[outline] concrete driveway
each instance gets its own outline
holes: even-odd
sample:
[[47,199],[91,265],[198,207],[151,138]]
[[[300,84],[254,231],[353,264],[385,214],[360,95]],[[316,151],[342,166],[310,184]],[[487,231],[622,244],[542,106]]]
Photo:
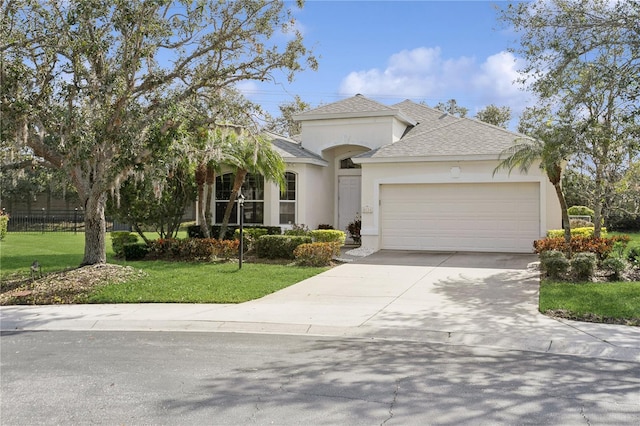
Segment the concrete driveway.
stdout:
[[538,271],[527,267],[538,257],[524,254],[382,251],[333,268],[323,273],[258,300],[236,305],[151,304],[85,305],[26,307],[14,306],[0,308],[2,330],[174,330],[283,333],[388,338],[470,345],[485,345],[516,349],[600,356],[640,361],[640,327],[594,324],[552,319],[540,314],[537,309],[539,282]]

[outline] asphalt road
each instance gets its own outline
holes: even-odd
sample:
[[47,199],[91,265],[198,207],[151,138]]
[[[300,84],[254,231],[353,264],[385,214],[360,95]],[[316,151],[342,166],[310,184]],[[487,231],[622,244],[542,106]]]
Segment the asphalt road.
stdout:
[[493,424],[640,425],[640,363],[528,352],[387,340],[322,338],[309,336],[167,332],[49,332],[4,332],[1,338],[0,382],[1,399],[0,424],[5,425],[79,425],[90,424],[125,425],[221,425],[225,424],[332,425]]

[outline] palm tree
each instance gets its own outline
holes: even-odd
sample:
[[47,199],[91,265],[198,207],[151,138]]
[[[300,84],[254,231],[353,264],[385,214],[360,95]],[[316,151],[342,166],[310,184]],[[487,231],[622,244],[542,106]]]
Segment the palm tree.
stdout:
[[285,164],[281,156],[273,149],[270,141],[262,136],[247,134],[241,134],[235,142],[223,148],[225,154],[224,163],[236,168],[233,186],[229,201],[226,207],[221,226],[219,237],[222,240],[227,230],[229,221],[236,199],[248,173],[259,174],[268,180],[277,183],[282,189],[285,184],[284,173],[285,175]]
[[533,164],[539,162],[540,168],[544,170],[550,182],[554,187],[561,207],[564,236],[570,254],[571,231],[567,205],[561,185],[563,166],[569,155],[569,144],[566,142],[571,140],[572,133],[568,127],[552,127],[544,125],[536,130],[537,138],[522,137],[516,140],[514,145],[504,150],[499,156],[500,162],[494,170],[493,175],[502,169],[506,169],[511,173],[516,167],[525,174]]

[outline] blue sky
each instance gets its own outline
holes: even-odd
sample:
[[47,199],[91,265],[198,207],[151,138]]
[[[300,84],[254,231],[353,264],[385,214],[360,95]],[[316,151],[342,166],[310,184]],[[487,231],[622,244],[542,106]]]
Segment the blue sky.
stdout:
[[498,21],[496,7],[506,7],[506,2],[474,1],[337,1],[307,0],[303,9],[295,13],[306,46],[312,48],[319,61],[319,70],[299,73],[292,84],[284,80],[278,85],[270,84],[246,83],[239,87],[246,96],[273,114],[279,115],[278,105],[292,100],[296,94],[314,107],[360,93],[385,104],[390,104],[407,99],[433,106],[439,102],[454,98],[463,106],[470,108],[469,117],[489,104],[511,107],[514,118],[518,117],[525,106],[531,104],[530,96],[514,84],[519,59],[506,51],[517,42],[517,38]]

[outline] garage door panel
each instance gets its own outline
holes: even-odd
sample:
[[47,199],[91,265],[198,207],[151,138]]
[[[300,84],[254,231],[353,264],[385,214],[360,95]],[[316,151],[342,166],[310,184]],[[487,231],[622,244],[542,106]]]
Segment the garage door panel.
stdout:
[[381,220],[382,248],[390,249],[498,251],[530,252],[532,248],[532,241],[539,237],[540,220],[539,195],[539,183],[501,183],[499,184],[429,184],[383,185],[381,189]]

